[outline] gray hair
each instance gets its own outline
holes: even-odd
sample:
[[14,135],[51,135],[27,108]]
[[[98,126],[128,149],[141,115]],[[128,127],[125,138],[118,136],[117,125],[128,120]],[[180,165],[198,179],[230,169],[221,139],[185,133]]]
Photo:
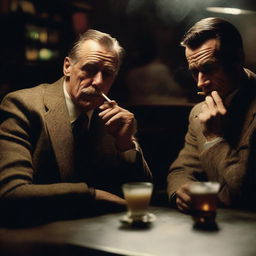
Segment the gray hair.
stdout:
[[74,44],[68,55],[69,58],[75,62],[79,60],[79,51],[81,46],[84,42],[88,40],[92,40],[99,43],[100,45],[104,46],[108,50],[115,53],[117,57],[117,71],[119,70],[122,60],[124,53],[124,49],[120,45],[116,38],[114,38],[110,35],[97,30],[92,29],[88,29],[85,33],[81,34],[79,38]]

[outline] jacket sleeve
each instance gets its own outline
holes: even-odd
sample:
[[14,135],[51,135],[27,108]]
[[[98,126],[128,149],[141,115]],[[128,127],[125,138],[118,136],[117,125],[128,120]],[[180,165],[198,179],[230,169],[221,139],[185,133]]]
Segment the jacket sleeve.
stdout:
[[174,197],[177,190],[182,184],[198,181],[202,181],[207,180],[220,182],[219,201],[225,205],[234,205],[244,206],[248,200],[248,196],[251,197],[255,194],[255,172],[255,165],[253,159],[255,159],[255,150],[253,150],[255,142],[251,141],[253,131],[254,133],[255,119],[247,131],[246,138],[236,149],[224,139],[210,147],[204,147],[205,141],[201,132],[199,124],[193,117],[195,115],[192,110],[190,117],[190,121],[188,131],[185,138],[185,144],[178,157],[171,166],[169,170],[168,181],[168,192],[170,200]]
[[204,173],[199,157],[198,133],[197,127],[195,127],[194,122],[195,117],[198,109],[194,107],[191,111],[189,118],[189,123],[188,130],[185,136],[185,140],[184,145],[175,161],[171,164],[167,178],[168,188],[167,186],[168,194],[169,198],[172,202],[176,192],[181,185],[192,182],[197,181],[200,179],[204,179]]
[[133,141],[135,148],[124,152],[119,152],[119,156],[122,161],[127,165],[129,166],[125,169],[127,169],[126,174],[125,176],[129,179],[128,177],[130,176],[130,181],[152,181],[153,177],[149,167],[145,158],[141,147],[138,142],[137,138],[134,137]]
[[12,93],[3,100],[0,107],[0,188],[1,214],[10,219],[19,221],[38,219],[44,220],[48,218],[62,218],[75,215],[84,215],[88,212],[90,214],[91,205],[94,200],[94,192],[84,183],[63,183],[35,184],[35,170],[33,166],[32,154],[34,141],[32,134],[37,131],[32,130],[32,122],[36,123],[38,116],[31,110],[33,105],[40,106],[41,103],[30,97],[25,93],[21,92],[19,93]]
[[[228,141],[223,140],[206,150],[201,153],[199,157],[209,180],[219,181],[220,185],[219,198],[224,205],[228,205],[250,207],[247,203],[250,196],[251,198],[255,192],[255,160],[251,160],[256,157],[255,146],[254,147],[255,141],[251,138],[256,137],[249,134],[247,142],[242,144],[237,148],[232,147],[226,142]],[[253,134],[253,129],[249,132]],[[250,183],[254,182],[254,185],[250,184]]]

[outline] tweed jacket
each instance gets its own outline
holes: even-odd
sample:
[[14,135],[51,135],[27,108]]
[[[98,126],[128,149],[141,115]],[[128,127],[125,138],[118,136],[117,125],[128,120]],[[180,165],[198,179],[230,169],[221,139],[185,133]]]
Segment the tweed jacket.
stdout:
[[174,204],[175,193],[181,185],[196,181],[216,181],[220,182],[219,200],[225,205],[238,206],[249,204],[250,198],[255,197],[256,183],[255,174],[256,172],[255,167],[256,157],[255,146],[256,142],[254,137],[256,125],[255,115],[256,111],[256,79],[254,74],[246,69],[247,79],[239,91],[232,100],[231,104],[227,109],[228,112],[224,126],[224,132],[223,139],[211,147],[205,147],[206,140],[202,133],[201,125],[197,117],[201,110],[202,102],[194,106],[190,113],[188,130],[185,139],[185,143],[176,160],[171,164],[167,178],[168,186],[168,193],[169,197]]
[[85,212],[91,207],[85,204],[94,200],[90,187],[105,190],[109,192],[120,194],[122,183],[130,181],[147,181],[151,179],[151,173],[143,157],[141,149],[137,154],[135,162],[125,159],[117,151],[114,144],[114,139],[106,133],[102,122],[96,112],[92,117],[90,129],[93,141],[90,158],[91,163],[90,170],[85,167],[85,173],[90,173],[88,180],[81,176],[77,176],[74,166],[74,141],[63,90],[63,78],[52,84],[42,84],[38,86],[13,92],[6,96],[1,103],[0,112],[1,121],[0,130],[0,198],[26,202],[30,200],[42,211],[51,206],[51,213],[56,212],[73,210],[79,212]]

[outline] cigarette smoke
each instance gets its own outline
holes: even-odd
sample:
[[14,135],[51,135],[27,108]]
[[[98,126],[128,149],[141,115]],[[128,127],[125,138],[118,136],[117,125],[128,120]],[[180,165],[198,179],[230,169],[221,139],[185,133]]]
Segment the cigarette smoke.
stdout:
[[178,22],[182,21],[191,11],[202,10],[209,6],[213,4],[217,4],[221,2],[221,0],[151,0],[128,0],[126,8],[127,15],[142,12],[150,6],[155,10],[156,14],[163,22],[167,23],[171,20]]

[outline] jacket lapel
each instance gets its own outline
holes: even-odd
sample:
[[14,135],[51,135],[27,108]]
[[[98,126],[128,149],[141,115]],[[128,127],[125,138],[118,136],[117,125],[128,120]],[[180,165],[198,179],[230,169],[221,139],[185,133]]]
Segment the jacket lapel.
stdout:
[[61,179],[64,181],[67,181],[71,179],[73,175],[74,166],[73,165],[73,150],[74,144],[70,122],[67,108],[64,96],[63,87],[62,89],[64,78],[62,78],[55,83],[49,86],[45,91],[44,100],[47,112],[46,111],[45,118],[46,124],[49,134],[50,139],[52,143],[54,153],[55,153],[57,163],[59,167]]

